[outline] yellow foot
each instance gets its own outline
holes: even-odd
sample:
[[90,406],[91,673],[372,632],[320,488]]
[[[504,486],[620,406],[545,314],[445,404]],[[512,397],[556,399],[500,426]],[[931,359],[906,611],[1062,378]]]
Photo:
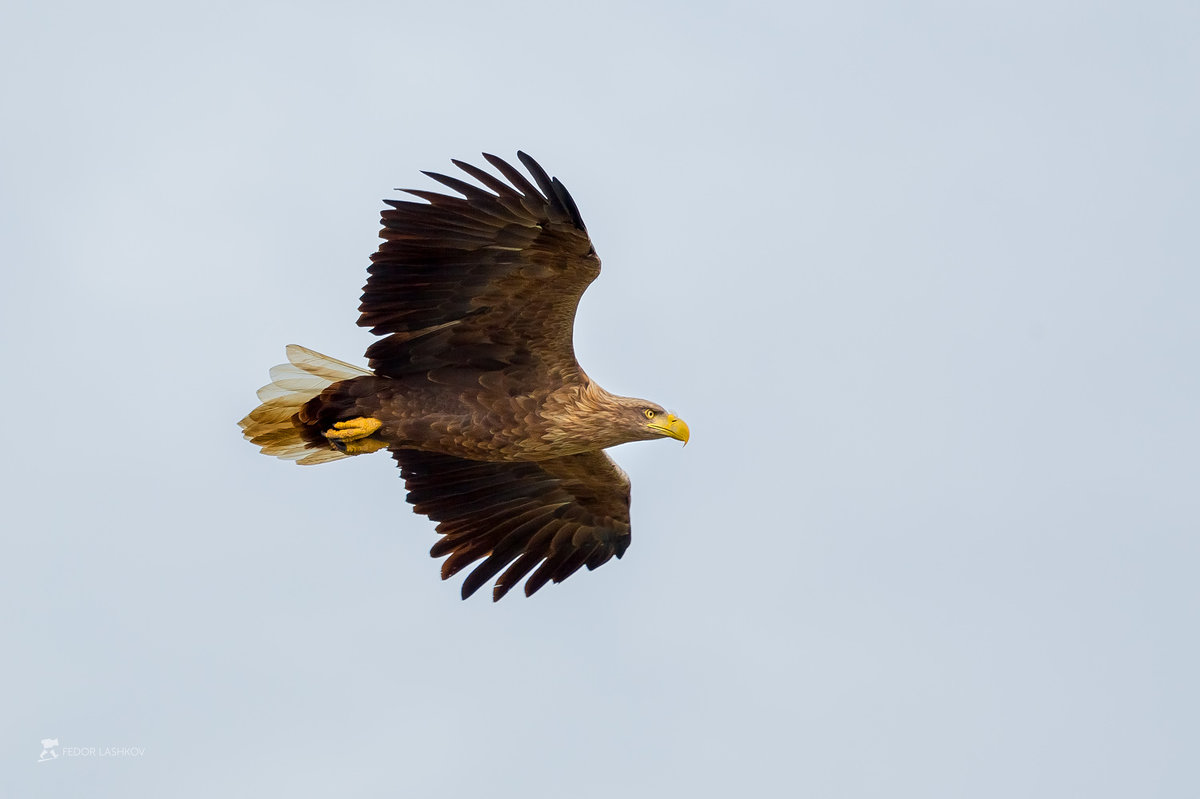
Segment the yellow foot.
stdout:
[[324,431],[324,435],[333,446],[349,454],[359,454],[375,451],[386,446],[384,442],[376,440],[364,441],[382,427],[382,421],[369,417],[360,417],[338,422],[329,429]]
[[364,454],[374,452],[386,447],[386,443],[378,439],[372,438],[367,438],[358,440],[345,442],[341,441],[330,442],[338,449],[350,455]]
[[353,419],[337,422],[329,429],[324,432],[325,437],[331,440],[346,441],[352,441],[367,437],[373,434],[382,426],[382,421],[369,417],[359,417]]

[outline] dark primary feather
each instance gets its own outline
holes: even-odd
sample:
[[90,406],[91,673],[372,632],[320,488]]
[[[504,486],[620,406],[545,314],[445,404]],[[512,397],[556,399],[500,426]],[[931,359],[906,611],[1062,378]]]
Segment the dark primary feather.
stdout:
[[463,599],[497,576],[492,597],[497,601],[528,574],[524,592],[529,596],[549,581],[560,582],[582,567],[592,569],[624,553],[630,542],[628,478],[602,450],[535,462],[496,462],[474,461],[436,453],[397,449],[392,452],[402,470],[413,508],[438,523],[436,529],[443,537],[430,551],[434,557],[448,556],[441,571],[444,579],[481,560],[462,584]]
[[563,184],[556,178],[551,178],[540,165],[531,157],[522,151],[518,151],[518,157],[534,177],[544,197],[557,199],[558,206],[569,214],[572,221],[580,230],[586,232],[586,227],[575,203]]
[[366,351],[372,368],[379,375],[397,377],[444,367],[484,369],[531,366],[547,376],[576,368],[572,343],[572,326],[579,297],[601,269],[576,205],[565,188],[523,152],[518,155],[534,178],[534,183],[498,156],[484,155],[505,179],[459,161],[452,162],[483,186],[430,171],[427,176],[463,196],[416,190],[409,193],[427,202],[392,201],[382,215],[384,242],[373,257],[361,303],[359,324],[384,337]]

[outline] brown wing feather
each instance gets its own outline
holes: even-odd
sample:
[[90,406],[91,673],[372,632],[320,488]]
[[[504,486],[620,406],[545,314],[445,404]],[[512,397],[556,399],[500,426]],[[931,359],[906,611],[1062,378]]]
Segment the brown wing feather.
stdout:
[[481,559],[462,584],[463,599],[499,574],[492,592],[497,601],[529,573],[524,593],[531,595],[548,581],[561,582],[583,566],[593,570],[615,556],[620,558],[630,543],[628,478],[602,450],[537,462],[483,462],[412,450],[392,450],[402,470],[414,509],[438,523],[436,530],[444,537],[430,550],[434,557],[448,556],[442,567],[443,580]]
[[366,351],[374,372],[392,377],[446,367],[490,370],[511,367],[535,367],[529,374],[561,374],[577,370],[572,343],[572,324],[580,296],[601,269],[576,205],[558,179],[551,179],[529,155],[517,153],[535,180],[531,183],[517,169],[493,155],[484,155],[506,180],[471,165],[453,162],[486,188],[438,173],[425,174],[463,196],[415,190],[409,192],[427,202],[387,201],[392,208],[382,213],[384,243],[373,257],[360,308],[359,324],[384,337]]

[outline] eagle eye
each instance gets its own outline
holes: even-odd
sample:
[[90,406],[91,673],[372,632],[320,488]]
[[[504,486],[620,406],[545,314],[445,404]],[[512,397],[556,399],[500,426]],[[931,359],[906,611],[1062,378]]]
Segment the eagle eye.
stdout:
[[647,408],[643,412],[647,419],[653,419],[655,416],[655,411],[651,409]]

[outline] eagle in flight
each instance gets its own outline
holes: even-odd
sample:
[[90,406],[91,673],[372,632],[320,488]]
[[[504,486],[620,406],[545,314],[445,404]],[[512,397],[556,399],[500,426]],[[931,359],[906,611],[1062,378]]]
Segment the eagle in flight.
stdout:
[[286,348],[289,363],[271,369],[272,382],[257,392],[262,403],[239,422],[245,437],[267,454],[312,465],[386,449],[399,464],[414,510],[436,522],[439,538],[430,555],[443,557],[443,580],[478,562],[462,584],[463,599],[494,578],[493,599],[498,600],[525,577],[524,592],[530,596],[549,581],[560,582],[583,566],[591,570],[624,553],[630,542],[630,481],[604,450],[622,443],[666,437],[688,442],[688,425],[653,402],[611,394],[592,381],[576,361],[572,340],[574,316],[583,291],[599,275],[601,265],[577,207],[566,188],[524,152],[517,154],[534,181],[499,157],[483,155],[502,177],[457,159],[452,162],[481,185],[429,171],[424,174],[462,196],[408,189],[419,201],[386,201],[380,247],[371,260],[357,323],[381,338],[368,347],[369,371],[292,344]]

